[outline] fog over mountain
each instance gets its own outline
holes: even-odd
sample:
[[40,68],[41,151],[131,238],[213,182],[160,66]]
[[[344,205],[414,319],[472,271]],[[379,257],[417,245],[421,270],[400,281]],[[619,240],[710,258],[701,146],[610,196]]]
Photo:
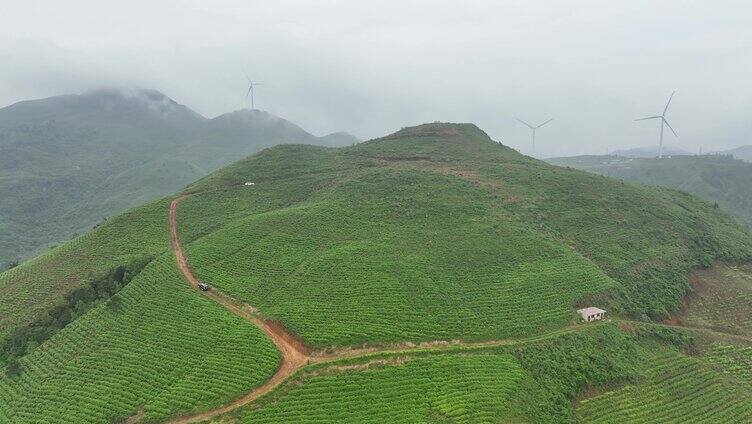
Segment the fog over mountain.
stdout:
[[437,120],[478,123],[496,140],[529,153],[529,131],[513,117],[537,123],[555,116],[556,120],[538,132],[538,150],[544,157],[605,152],[657,143],[657,122],[633,122],[636,118],[660,113],[671,90],[678,90],[668,116],[681,138],[667,137],[665,145],[693,152],[727,149],[750,143],[748,110],[752,100],[752,87],[746,81],[752,69],[752,27],[747,23],[752,7],[744,1],[657,3],[644,0],[625,2],[502,2],[468,1],[462,3],[426,1],[400,2],[246,2],[231,0],[207,3],[194,1],[113,3],[87,0],[49,2],[31,1],[4,3],[0,19],[0,106],[22,100],[83,91],[102,85],[154,87],[205,116],[216,116],[242,107],[247,86],[245,73],[264,84],[257,88],[256,107],[287,118],[318,135],[345,130],[365,140],[407,125]]
[[303,143],[330,146],[350,145],[359,140],[345,133],[335,133],[325,137],[316,137],[291,122],[263,111],[243,109],[208,119],[155,90],[98,89],[79,95],[65,95],[39,100],[25,101],[0,109],[0,199],[0,266],[29,255],[87,229],[113,214],[178,190],[221,166],[241,159],[264,148],[285,143]]

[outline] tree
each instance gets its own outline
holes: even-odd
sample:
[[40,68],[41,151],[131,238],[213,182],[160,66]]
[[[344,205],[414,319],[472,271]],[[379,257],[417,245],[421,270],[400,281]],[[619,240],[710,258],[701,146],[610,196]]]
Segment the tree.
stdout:
[[122,306],[122,301],[120,297],[116,295],[114,295],[108,300],[106,304],[109,309],[114,312],[116,312],[120,310]]
[[23,368],[16,358],[11,358],[8,362],[6,368],[6,376],[10,378],[14,378],[18,376],[23,372]]

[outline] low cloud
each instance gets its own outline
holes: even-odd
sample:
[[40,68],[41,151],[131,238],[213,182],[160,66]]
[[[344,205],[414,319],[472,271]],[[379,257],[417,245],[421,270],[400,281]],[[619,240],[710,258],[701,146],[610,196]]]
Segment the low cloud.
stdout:
[[210,117],[243,107],[247,73],[264,84],[257,89],[257,107],[286,118],[318,134],[344,130],[363,138],[375,137],[404,126],[434,120],[475,122],[503,143],[529,153],[529,130],[513,118],[540,122],[554,116],[556,120],[538,132],[538,148],[545,156],[602,152],[619,148],[649,145],[657,141],[657,127],[632,119],[660,112],[671,90],[678,90],[668,116],[681,138],[667,138],[667,144],[693,151],[750,143],[747,110],[752,98],[752,88],[746,82],[752,68],[752,29],[746,20],[752,9],[745,1],[682,3],[680,8],[667,2],[461,2],[305,2],[179,1],[154,3],[139,0],[120,4],[75,0],[67,2],[24,1],[0,7],[0,106],[21,100],[87,90],[105,85],[154,88]]

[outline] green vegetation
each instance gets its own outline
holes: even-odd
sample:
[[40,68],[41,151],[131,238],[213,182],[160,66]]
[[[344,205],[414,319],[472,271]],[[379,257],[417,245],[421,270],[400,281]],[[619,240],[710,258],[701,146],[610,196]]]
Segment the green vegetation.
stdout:
[[659,160],[654,158],[627,158],[612,156],[585,156],[549,159],[550,163],[563,166],[570,166],[614,178],[650,186],[661,186],[673,188],[690,193],[718,206],[732,215],[741,223],[752,229],[752,164],[727,156],[708,155],[704,156],[676,156]]
[[[691,336],[659,326],[619,323],[574,325],[577,306],[605,306],[613,316],[664,318],[681,307],[690,271],[720,261],[744,261],[752,258],[752,238],[730,218],[711,205],[675,190],[641,187],[527,158],[495,142],[473,125],[433,124],[406,129],[381,139],[341,149],[296,145],[273,147],[201,179],[184,191],[191,194],[178,208],[179,233],[193,271],[222,292],[257,307],[260,315],[280,322],[310,346],[325,348],[458,339],[467,340],[510,339],[497,347],[450,347],[379,355],[305,367],[271,394],[231,414],[242,422],[397,422],[574,422],[579,418],[641,415],[643,403],[668,419],[676,404],[702,421],[709,408],[724,406],[727,419],[744,419],[750,393],[734,391],[733,368],[747,353],[728,353],[717,347],[693,358]],[[9,360],[0,382],[0,422],[113,422],[142,410],[149,421],[216,407],[264,383],[276,369],[280,357],[264,334],[189,287],[181,278],[169,249],[168,198],[129,211],[39,257],[0,274],[0,334],[4,337],[33,324],[87,290],[90,281],[145,258],[155,258],[109,301],[93,300],[68,324],[34,348]],[[672,384],[686,380],[681,392]]]
[[737,159],[743,160],[747,162],[752,162],[752,146],[748,145],[739,147],[717,152],[711,153],[718,155],[729,155]]
[[182,279],[170,254],[166,254],[149,265],[129,284],[118,293],[122,305],[115,311],[104,303],[86,313],[18,361],[24,372],[0,378],[0,422],[26,423],[51,422],[68,423],[111,422],[133,414],[143,407],[146,420],[162,419],[171,415],[215,407],[260,385],[275,372],[279,357],[273,345],[259,330],[240,318],[229,314],[220,306],[194,292]]
[[709,269],[697,271],[693,276],[692,281],[693,290],[687,304],[677,316],[685,325],[708,328],[727,333],[752,336],[752,317],[749,312],[752,308],[752,265],[740,265],[734,266],[721,264],[717,264]]
[[289,122],[260,111],[238,111],[209,120],[153,90],[135,90],[128,92],[101,90],[79,95],[72,95],[22,102],[0,109],[0,199],[0,270],[13,261],[24,259],[76,234],[88,230],[104,218],[178,190],[215,169],[265,148],[279,143],[302,142],[325,145],[351,145],[355,137],[340,133],[318,138]]
[[727,378],[734,379],[744,385],[747,389],[752,390],[752,346],[741,346],[715,342],[710,347],[704,357],[707,361],[722,372]]
[[278,400],[261,409],[251,410],[240,422],[258,423],[337,423],[341,422],[382,423],[450,422],[463,423],[494,422],[513,413],[510,401],[520,389],[520,381],[523,377],[522,371],[509,355],[436,355],[417,358],[395,358],[358,364],[327,367],[301,373],[288,387],[285,394]]
[[735,379],[727,379],[717,374],[714,369],[701,360],[683,355],[675,351],[657,348],[646,363],[643,377],[638,383],[602,393],[592,398],[583,400],[577,408],[577,414],[580,421],[587,423],[635,423],[658,422],[672,423],[695,422],[731,423],[749,422],[752,418],[752,394],[748,389],[740,388]]
[[113,269],[160,255],[168,250],[169,242],[167,215],[168,201],[160,200],[129,211],[105,222],[90,232],[76,238],[47,253],[0,274],[0,324],[0,339],[16,328],[25,326],[44,317],[51,310],[66,303],[66,296],[71,292]]
[[752,393],[747,369],[751,359],[750,348],[714,343],[703,356],[691,356],[682,352],[696,349],[695,338],[683,331],[647,324],[619,329],[614,324],[587,325],[570,334],[553,334],[540,340],[490,348],[451,348],[366,357],[319,365],[303,370],[292,380],[256,403],[230,414],[219,422],[397,422],[479,422],[586,423],[713,422],[726,423],[747,422],[752,416]]
[[[194,194],[179,210],[180,233],[198,240],[186,243],[187,257],[198,275],[233,296],[258,307],[262,315],[277,320],[313,346],[343,345],[459,338],[469,340],[516,337],[568,324],[575,306],[595,303],[636,318],[663,318],[676,309],[689,288],[685,278],[692,269],[709,265],[714,260],[743,261],[751,256],[752,240],[732,220],[709,205],[677,191],[636,187],[578,171],[559,168],[525,157],[490,140],[475,126],[434,124],[409,129],[349,148],[327,149],[308,146],[279,146],[230,166],[188,188]],[[257,182],[254,187],[243,187],[244,180]]]
[[245,300],[280,322],[314,346],[321,346],[460,338],[474,340],[514,337],[565,325],[572,320],[572,306],[583,296],[605,290],[614,283],[570,249],[556,245],[504,217],[493,208],[493,196],[469,183],[440,174],[373,169],[339,184],[336,188],[305,204],[250,216],[188,245],[188,256],[199,277],[211,282],[233,296]]
[[124,266],[120,266],[112,270],[103,276],[94,279],[67,294],[65,303],[52,308],[47,315],[35,321],[28,325],[15,328],[0,344],[0,362],[7,362],[9,374],[17,374],[19,371],[17,359],[25,355],[35,347],[44,342],[75,319],[84,314],[97,304],[106,300],[108,306],[117,311],[121,306],[120,298],[114,295],[133,279],[151,259],[150,258]]
[[229,414],[240,422],[374,422],[531,422],[536,423],[573,422],[575,416],[570,399],[587,388],[636,381],[640,361],[645,355],[637,337],[619,331],[612,325],[596,325],[567,335],[554,335],[539,341],[501,347],[469,349],[463,348],[375,356],[317,365],[299,372],[295,378],[255,404]]

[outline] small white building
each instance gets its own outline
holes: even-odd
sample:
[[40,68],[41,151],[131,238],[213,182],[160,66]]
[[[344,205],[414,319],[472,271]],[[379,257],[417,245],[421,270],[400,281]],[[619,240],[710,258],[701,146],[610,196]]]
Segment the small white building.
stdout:
[[588,307],[586,308],[580,309],[577,311],[580,315],[583,321],[589,322],[597,320],[601,320],[606,318],[606,311],[595,307]]
[[253,186],[256,184],[253,182],[245,182],[245,184],[243,185],[248,186]]

